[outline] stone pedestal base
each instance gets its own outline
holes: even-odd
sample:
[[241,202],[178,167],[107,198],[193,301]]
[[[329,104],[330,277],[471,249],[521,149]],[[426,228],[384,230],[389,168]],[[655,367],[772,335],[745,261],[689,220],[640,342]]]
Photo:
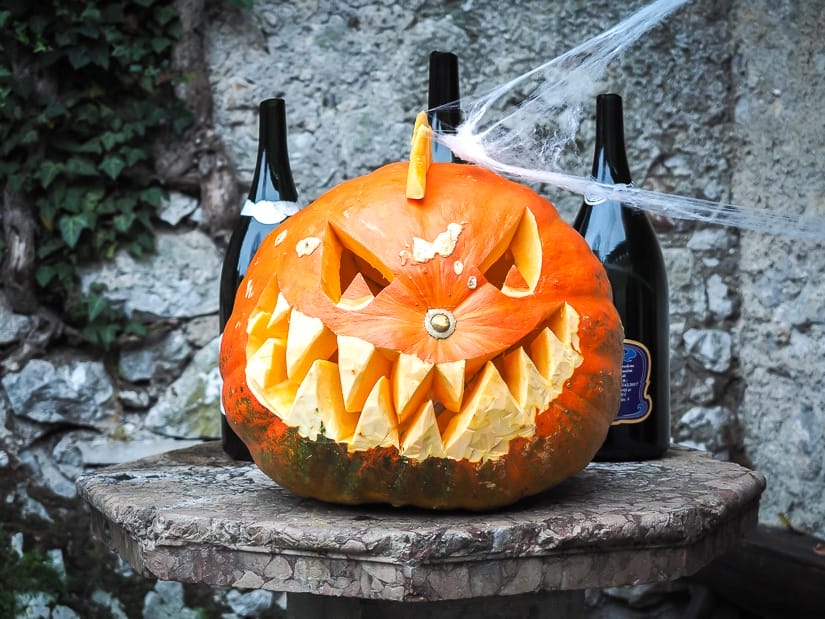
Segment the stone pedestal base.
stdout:
[[293,496],[263,475],[254,464],[229,461],[216,441],[101,470],[78,481],[79,494],[90,504],[96,533],[138,571],[161,579],[288,592],[293,617],[379,617],[383,619],[483,617],[572,617],[581,604],[583,589],[665,581],[692,574],[730,548],[756,525],[759,498],[765,483],[760,473],[714,459],[701,452],[674,446],[660,461],[594,464],[550,491],[493,513],[441,512],[374,506],[345,507]]

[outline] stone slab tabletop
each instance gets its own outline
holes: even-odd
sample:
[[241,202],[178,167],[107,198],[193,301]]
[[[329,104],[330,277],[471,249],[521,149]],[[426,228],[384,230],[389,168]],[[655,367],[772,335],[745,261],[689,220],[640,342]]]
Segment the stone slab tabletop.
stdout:
[[756,525],[758,502],[766,482],[760,473],[675,445],[662,460],[626,463],[591,463],[584,471],[547,492],[491,513],[442,512],[381,506],[337,506],[294,496],[263,475],[254,464],[234,462],[224,455],[218,442],[209,442],[101,470],[77,480],[80,494],[91,507],[93,528],[100,537],[141,573],[162,579],[222,586],[396,601],[435,601],[594,588],[670,580],[693,573],[730,548]]

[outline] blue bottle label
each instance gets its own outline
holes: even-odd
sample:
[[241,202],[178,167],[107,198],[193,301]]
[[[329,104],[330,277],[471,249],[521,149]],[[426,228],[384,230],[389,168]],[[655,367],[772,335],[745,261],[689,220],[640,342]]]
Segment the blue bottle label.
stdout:
[[651,361],[650,352],[643,343],[633,340],[625,339],[624,344],[624,357],[622,367],[621,394],[620,408],[612,425],[643,422],[649,415],[652,409],[652,399],[648,392],[650,381]]

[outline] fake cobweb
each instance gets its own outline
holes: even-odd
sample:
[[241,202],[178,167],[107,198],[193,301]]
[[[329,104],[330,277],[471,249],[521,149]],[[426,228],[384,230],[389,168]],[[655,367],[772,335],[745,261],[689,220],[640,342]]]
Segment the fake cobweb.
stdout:
[[[587,177],[566,173],[558,163],[574,143],[584,109],[589,109],[600,89],[601,81],[609,66],[643,35],[685,4],[689,0],[656,0],[608,30],[483,95],[462,99],[463,120],[455,134],[438,134],[433,138],[448,147],[459,157],[507,176],[530,182],[544,183],[594,199],[618,200],[631,206],[672,218],[696,220],[768,233],[781,233],[789,236],[825,240],[825,220],[815,217],[782,213],[744,205],[737,205],[648,190],[632,186],[603,184]],[[508,101],[526,91],[527,95],[516,105],[509,105]]]

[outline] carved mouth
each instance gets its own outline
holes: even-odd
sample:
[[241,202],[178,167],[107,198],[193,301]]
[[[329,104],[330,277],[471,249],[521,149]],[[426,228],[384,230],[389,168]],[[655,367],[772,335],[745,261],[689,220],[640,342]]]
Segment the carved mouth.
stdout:
[[346,445],[350,451],[363,451],[378,447],[395,447],[403,457],[419,460],[438,457],[476,462],[496,459],[508,453],[513,438],[534,436],[536,414],[547,408],[582,361],[577,334],[579,315],[565,303],[538,334],[479,366],[464,360],[433,364],[412,355],[378,348],[361,338],[335,334],[319,320],[291,307],[280,293],[274,303],[262,299],[248,321],[246,381],[254,396],[283,422],[314,442],[321,435]]

